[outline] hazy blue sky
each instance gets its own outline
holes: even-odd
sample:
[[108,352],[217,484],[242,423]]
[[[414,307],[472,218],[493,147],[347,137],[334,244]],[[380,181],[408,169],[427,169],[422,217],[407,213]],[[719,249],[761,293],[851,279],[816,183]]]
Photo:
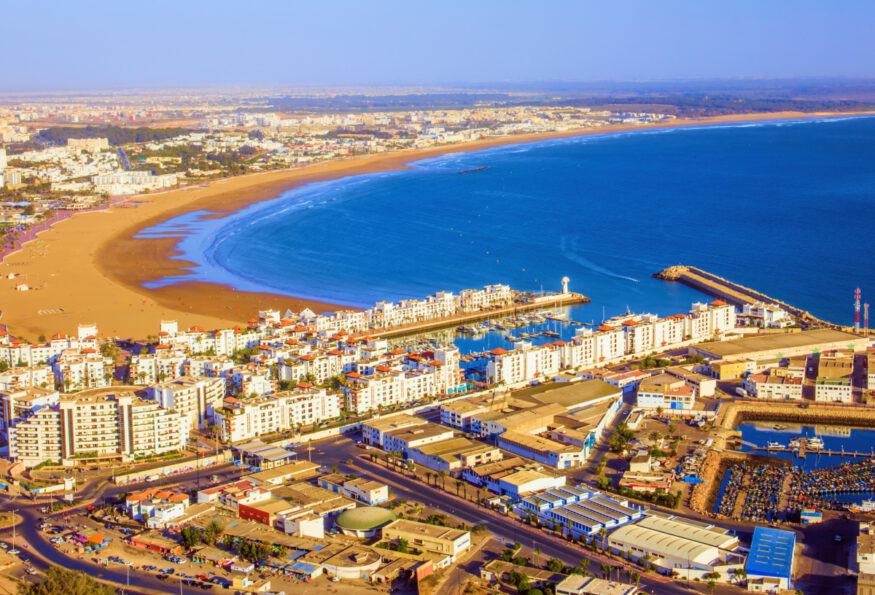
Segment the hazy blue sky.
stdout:
[[223,0],[53,1],[27,0],[5,4],[2,13],[0,91],[225,85],[390,84],[552,80],[623,80],[714,77],[875,76],[875,0],[825,0],[643,1],[432,1],[227,1]]

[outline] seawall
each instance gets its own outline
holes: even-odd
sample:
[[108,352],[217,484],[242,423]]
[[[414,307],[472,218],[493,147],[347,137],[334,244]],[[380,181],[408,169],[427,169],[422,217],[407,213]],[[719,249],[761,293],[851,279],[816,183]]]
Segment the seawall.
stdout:
[[677,265],[665,269],[653,275],[654,278],[679,282],[710,295],[722,299],[739,307],[757,302],[761,302],[778,306],[788,312],[799,320],[801,326],[805,328],[824,327],[838,329],[843,328],[838,325],[819,319],[808,312],[755,290],[691,266]]

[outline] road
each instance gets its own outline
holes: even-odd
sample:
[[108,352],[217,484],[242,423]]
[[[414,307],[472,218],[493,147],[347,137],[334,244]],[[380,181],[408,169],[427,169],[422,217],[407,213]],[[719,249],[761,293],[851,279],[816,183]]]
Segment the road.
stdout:
[[[113,498],[121,494],[150,486],[186,483],[197,483],[199,472],[193,471],[161,479],[156,482],[141,483],[118,486],[110,484],[103,480],[95,480],[85,485],[79,496],[84,504],[55,514],[45,515],[38,510],[46,505],[46,500],[36,502],[22,498],[4,500],[0,505],[0,510],[9,511],[16,508],[22,520],[16,527],[16,544],[34,568],[44,570],[53,565],[81,571],[97,578],[115,583],[127,593],[139,593],[151,595],[155,593],[179,592],[184,594],[205,593],[201,589],[182,586],[176,579],[159,580],[154,573],[131,569],[129,578],[125,568],[118,566],[101,567],[89,561],[93,556],[83,555],[81,560],[67,555],[55,548],[37,527],[42,521],[69,511],[80,511],[91,502],[99,502],[107,498]],[[201,485],[214,473],[227,478],[231,475],[239,475],[240,469],[228,464],[200,471]],[[12,541],[12,527],[0,531],[4,541]],[[28,545],[27,549],[20,547],[24,542]]]
[[[337,465],[340,472],[369,477],[389,485],[397,497],[417,501],[429,506],[446,511],[469,525],[484,525],[501,541],[507,544],[518,542],[539,547],[546,558],[555,557],[572,566],[578,566],[582,558],[590,558],[590,569],[597,569],[604,560],[617,567],[620,562],[570,545],[560,539],[501,515],[488,511],[474,503],[456,497],[411,478],[401,475],[369,461],[356,458],[364,451],[355,447],[355,443],[347,437],[318,442],[311,453],[315,461],[326,466]],[[673,582],[661,577],[642,575],[640,588],[653,593],[681,593],[698,592],[681,583]],[[353,460],[352,466],[348,461]]]
[[[167,593],[171,587],[175,593],[180,587],[173,578],[166,581],[159,580],[153,573],[132,570],[129,577],[130,587],[126,587],[128,580],[127,571],[121,566],[112,566],[104,568],[90,562],[90,557],[83,555],[81,560],[65,555],[48,542],[38,526],[44,517],[36,507],[20,508],[18,514],[23,518],[16,528],[16,544],[34,568],[44,570],[53,565],[81,571],[99,579],[116,583],[124,592],[151,595],[155,592]],[[204,593],[202,589],[183,587],[181,593],[187,594]],[[5,541],[11,541],[12,529],[0,531]],[[29,544],[27,549],[20,548],[22,543]],[[40,556],[49,562],[43,561]]]

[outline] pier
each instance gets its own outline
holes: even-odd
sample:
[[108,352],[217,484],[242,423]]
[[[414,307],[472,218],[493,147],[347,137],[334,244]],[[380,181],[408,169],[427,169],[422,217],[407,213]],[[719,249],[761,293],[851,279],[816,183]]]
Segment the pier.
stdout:
[[778,306],[797,318],[802,328],[811,328],[822,327],[838,329],[843,328],[838,325],[819,319],[808,312],[755,290],[691,266],[679,265],[669,267],[653,275],[654,278],[681,283],[715,297],[722,299],[739,307],[757,302]]
[[875,454],[871,452],[853,452],[841,450],[837,451],[825,449],[813,449],[805,447],[799,448],[793,448],[786,446],[777,447],[759,446],[754,446],[751,450],[760,451],[782,453],[795,453],[797,457],[804,458],[807,454],[828,455],[867,458],[875,458]]
[[591,299],[579,293],[568,292],[559,294],[539,296],[529,302],[522,302],[500,307],[461,314],[381,329],[376,329],[357,335],[378,338],[391,338],[448,328],[492,318],[505,317],[527,312],[548,308],[554,308],[589,303]]

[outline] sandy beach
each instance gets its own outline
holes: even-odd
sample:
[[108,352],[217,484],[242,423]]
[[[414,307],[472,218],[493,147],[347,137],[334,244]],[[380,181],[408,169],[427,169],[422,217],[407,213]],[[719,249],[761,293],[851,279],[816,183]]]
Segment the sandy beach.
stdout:
[[[247,175],[130,199],[136,206],[116,206],[105,210],[80,213],[63,220],[5,258],[0,269],[0,319],[14,335],[32,340],[59,332],[74,333],[78,323],[98,323],[101,335],[135,339],[157,334],[160,319],[176,319],[184,328],[195,324],[208,328],[218,328],[246,322],[264,308],[330,310],[336,306],[277,294],[241,292],[226,286],[208,283],[187,283],[147,290],[142,283],[180,273],[187,263],[175,259],[175,238],[137,239],[133,237],[142,229],[187,212],[206,209],[221,217],[257,201],[273,198],[284,191],[308,183],[359,174],[401,169],[412,161],[451,152],[474,151],[500,145],[542,141],[555,138],[655,128],[694,126],[732,122],[825,117],[851,114],[781,112],[674,121],[648,126],[606,126],[601,128],[495,138],[470,143],[357,157],[310,165],[294,169]],[[14,289],[22,283],[29,285],[29,292]]]

